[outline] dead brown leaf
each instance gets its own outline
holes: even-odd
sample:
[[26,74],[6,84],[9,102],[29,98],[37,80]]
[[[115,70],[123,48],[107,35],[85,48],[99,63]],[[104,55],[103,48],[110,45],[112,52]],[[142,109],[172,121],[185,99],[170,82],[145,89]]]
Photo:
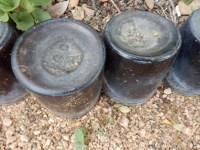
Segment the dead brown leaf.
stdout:
[[160,123],[165,125],[169,125],[172,126],[172,123],[168,120],[166,119],[160,122]]
[[102,21],[104,25],[103,26],[104,29],[106,25],[111,18],[111,16],[109,15],[105,17],[105,19],[104,17]]
[[56,3],[55,5],[51,6],[48,10],[50,14],[53,18],[58,18],[62,15],[64,14],[68,7],[69,3],[69,1],[64,1],[62,2]]
[[85,15],[84,12],[84,11],[81,7],[77,6],[72,10],[72,15],[74,19],[79,20],[83,20]]
[[90,18],[94,15],[95,11],[89,8],[88,7],[85,3],[84,5],[83,3],[82,8],[84,11],[86,16],[88,16]]
[[146,5],[150,8],[148,9],[153,9],[154,5],[154,0],[145,0]]

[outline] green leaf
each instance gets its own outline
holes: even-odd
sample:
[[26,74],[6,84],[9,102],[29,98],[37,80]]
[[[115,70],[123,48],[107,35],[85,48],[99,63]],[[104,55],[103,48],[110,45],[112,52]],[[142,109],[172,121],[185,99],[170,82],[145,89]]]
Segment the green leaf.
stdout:
[[4,22],[8,22],[9,18],[8,14],[7,13],[0,10],[0,21]]
[[173,126],[174,130],[175,128],[176,130],[181,132],[182,130],[185,126],[184,124],[174,124]]
[[94,131],[99,133],[100,136],[104,136],[105,134],[105,132],[103,128],[100,128],[100,126],[98,122],[94,121],[92,123],[92,127]]
[[1,10],[5,12],[13,11],[14,10],[19,6],[20,2],[20,0],[0,0],[0,10]]
[[26,12],[22,12],[18,13],[16,12],[12,14],[10,14],[10,16],[12,19],[16,24],[17,29],[24,31],[28,29],[34,25],[34,21],[33,17],[28,13]]
[[92,122],[92,127],[94,131],[98,131],[100,127],[99,123],[95,121]]
[[20,6],[26,10],[26,11],[30,13],[30,11],[31,13],[34,9],[33,5],[28,1],[30,0],[21,0],[20,2]]
[[87,146],[81,143],[77,143],[73,145],[74,147],[73,146],[74,150],[86,150],[87,148]]
[[35,8],[33,12],[32,13],[33,16],[36,22],[36,23],[50,19],[51,19],[51,17],[49,13],[40,8]]
[[115,108],[119,108],[119,107],[123,106],[123,104],[117,103],[115,104],[114,105]]
[[46,6],[51,5],[52,0],[29,0],[31,4],[33,4],[35,6]]
[[84,128],[78,128],[75,132],[73,136],[74,136],[74,141],[75,141],[74,145],[73,145],[75,150],[85,150],[87,147],[84,142],[85,142],[85,140],[86,132]]
[[127,113],[131,111],[129,107],[125,106],[121,106],[120,108],[119,106],[119,110],[123,113]]
[[99,130],[98,131],[100,136],[104,136],[105,134],[105,132],[103,128],[99,128]]
[[183,2],[187,5],[188,5],[194,0],[183,0]]
[[20,22],[19,21],[19,13],[13,13],[9,15],[12,20],[16,23]]
[[84,128],[78,128],[75,133],[74,136],[75,142],[77,142],[82,143],[80,142],[84,143],[84,138],[86,134],[86,132]]
[[113,106],[123,113],[127,113],[131,111],[129,107],[125,106],[122,104],[117,103]]

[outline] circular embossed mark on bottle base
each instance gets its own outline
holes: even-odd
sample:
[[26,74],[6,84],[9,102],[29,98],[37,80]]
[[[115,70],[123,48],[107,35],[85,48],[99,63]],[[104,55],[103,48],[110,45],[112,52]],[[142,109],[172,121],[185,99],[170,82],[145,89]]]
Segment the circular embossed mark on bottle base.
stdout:
[[39,24],[26,32],[20,37],[15,46],[12,54],[12,58],[13,70],[17,78],[21,81],[24,86],[34,92],[49,95],[49,94],[53,95],[68,94],[78,90],[82,88],[94,80],[96,77],[102,70],[104,62],[105,57],[104,46],[99,36],[96,32],[86,25],[80,22],[67,19],[54,19]]
[[[124,23],[119,25],[119,29],[118,32],[119,36],[116,38],[122,42],[126,44],[130,47],[139,48],[144,48],[148,46],[150,47],[154,47],[157,45],[159,37],[159,31],[155,28],[156,24],[149,21],[148,20],[138,21],[135,19],[131,19]],[[143,24],[149,24],[149,27],[147,28],[143,26],[145,25]],[[148,28],[152,28],[151,29],[150,33],[148,29]]]
[[53,75],[57,75],[59,76],[67,74],[72,72],[76,70],[80,65],[83,59],[84,55],[84,53],[81,47],[77,41],[76,43],[76,39],[70,35],[64,35],[62,36],[58,36],[54,39],[56,40],[52,42],[47,49],[44,54],[42,62],[42,65],[46,71]]
[[111,19],[106,27],[106,31],[109,35],[114,44],[124,51],[125,51],[132,54],[143,56],[158,56],[171,50],[171,45],[176,45],[176,40],[178,37],[177,31],[174,27],[173,23],[162,17],[156,14],[150,13],[151,12],[133,11],[127,11],[116,16]]

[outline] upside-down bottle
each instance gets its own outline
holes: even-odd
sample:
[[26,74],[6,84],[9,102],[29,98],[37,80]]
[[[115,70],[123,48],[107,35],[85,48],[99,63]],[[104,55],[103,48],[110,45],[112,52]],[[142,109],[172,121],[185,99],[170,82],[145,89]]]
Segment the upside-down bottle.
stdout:
[[106,46],[107,55],[104,76],[104,87],[108,94],[112,97],[117,101],[124,104],[129,105],[134,105],[141,104],[150,99],[161,82],[165,77],[177,55],[181,44],[181,40],[179,32],[176,28],[174,24],[168,20],[156,14],[148,12],[138,11],[127,11],[116,16],[111,19],[106,26],[104,30],[104,38]]
[[27,94],[26,90],[22,87],[16,79],[11,69],[11,62],[10,64],[11,53],[13,46],[16,40],[19,36],[19,34],[15,28],[13,27],[11,23],[6,23],[0,22],[0,84],[0,104],[9,104],[17,102],[24,99],[24,98]]
[[166,78],[167,84],[176,92],[180,94],[185,95],[191,96],[200,95],[200,10],[197,10],[192,14],[180,28],[180,30],[182,38],[182,44],[179,55],[178,56],[174,64],[167,77]]
[[73,118],[79,117],[87,113],[96,103],[99,97],[102,83],[102,76],[105,59],[105,50],[103,41],[100,37],[97,32],[85,24],[78,21],[67,19],[56,19],[43,22],[30,29],[21,36],[16,43],[12,55],[12,69],[18,80],[25,87],[45,106],[54,113],[60,117]]

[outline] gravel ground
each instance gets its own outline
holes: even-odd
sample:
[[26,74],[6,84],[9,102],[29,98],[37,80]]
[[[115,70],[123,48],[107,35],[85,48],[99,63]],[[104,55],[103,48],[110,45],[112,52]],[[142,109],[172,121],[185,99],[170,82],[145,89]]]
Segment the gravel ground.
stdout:
[[[129,107],[131,112],[124,113],[115,107],[113,100],[111,99],[103,92],[102,93],[98,103],[88,114],[79,119],[63,119],[56,116],[43,107],[35,98],[31,96],[24,101],[17,104],[0,106],[0,146],[1,150],[7,149],[18,150],[38,150],[42,149],[47,150],[69,150],[73,148],[74,141],[72,136],[77,128],[81,127],[86,129],[87,133],[86,144],[89,150],[155,150],[159,149],[166,150],[200,150],[200,96],[196,97],[186,97],[173,93],[167,87],[161,86],[156,92],[153,98],[141,106]],[[113,6],[111,2],[98,4],[93,17],[89,18],[85,17],[83,21],[90,25],[101,33],[103,28],[106,23],[113,15],[117,14],[117,10]],[[120,0],[115,3],[120,9],[121,11],[137,9],[138,10],[148,10],[148,8],[142,0]],[[152,11],[164,15],[170,19],[171,19],[168,2],[164,1],[162,6],[165,11],[165,15],[160,6],[156,5]],[[187,16],[183,17],[183,16],[174,21],[178,26],[184,21]],[[86,4],[91,7],[91,1],[81,0],[79,5]],[[67,11],[63,17],[72,17],[71,12]]]
[[[168,92],[166,95],[161,88],[156,93],[154,97],[146,103],[141,106],[129,107],[132,110],[128,113],[123,113],[113,106],[112,100],[102,93],[99,103],[86,115],[79,119],[70,120],[57,117],[41,106],[39,102],[32,97],[29,98],[24,101],[14,105],[0,107],[0,141],[1,149],[26,150],[37,150],[44,149],[53,150],[57,149],[70,150],[73,146],[73,140],[72,136],[77,128],[82,127],[86,129],[89,140],[86,142],[90,150],[155,150],[159,149],[168,150],[176,149],[183,150],[196,150],[200,149],[200,101],[200,97],[185,97]],[[94,123],[98,124],[100,130],[95,130]],[[177,123],[183,125],[183,128],[176,128]]]

